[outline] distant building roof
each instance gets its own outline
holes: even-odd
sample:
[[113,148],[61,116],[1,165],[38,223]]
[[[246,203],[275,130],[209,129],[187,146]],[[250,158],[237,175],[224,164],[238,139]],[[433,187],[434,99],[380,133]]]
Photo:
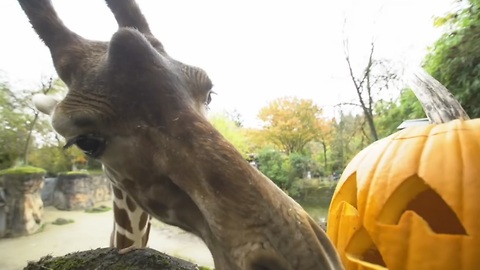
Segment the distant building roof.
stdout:
[[409,127],[425,125],[431,124],[430,123],[428,118],[422,118],[420,119],[416,119],[406,120],[397,127],[397,130],[401,130],[406,128]]

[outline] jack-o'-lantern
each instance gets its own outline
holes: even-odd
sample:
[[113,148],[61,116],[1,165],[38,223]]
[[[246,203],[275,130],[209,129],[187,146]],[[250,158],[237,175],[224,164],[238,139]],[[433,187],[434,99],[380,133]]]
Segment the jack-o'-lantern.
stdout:
[[466,121],[456,120],[442,124],[408,128],[376,142],[364,149],[350,162],[340,178],[330,206],[327,233],[339,252],[346,269],[436,269],[480,269],[480,119]]

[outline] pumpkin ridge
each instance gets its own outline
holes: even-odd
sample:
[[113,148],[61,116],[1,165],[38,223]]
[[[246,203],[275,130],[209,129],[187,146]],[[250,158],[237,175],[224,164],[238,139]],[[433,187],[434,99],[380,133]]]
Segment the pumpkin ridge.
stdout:
[[[365,212],[366,205],[372,204],[371,198],[376,199],[375,197],[369,196],[372,184],[375,185],[378,178],[377,174],[380,174],[379,166],[384,160],[384,156],[390,151],[393,146],[390,139],[389,141],[388,137],[384,139],[377,142],[383,141],[385,144],[377,144],[375,150],[380,152],[372,166],[367,166],[374,169],[367,175],[362,175],[368,179],[369,179],[368,184],[364,185],[364,189],[361,193],[367,195],[363,195],[367,197],[364,203],[358,203],[358,209],[361,216],[363,216]],[[359,185],[357,179],[357,186]],[[362,196],[357,196],[358,198]],[[357,191],[358,193],[358,188]]]

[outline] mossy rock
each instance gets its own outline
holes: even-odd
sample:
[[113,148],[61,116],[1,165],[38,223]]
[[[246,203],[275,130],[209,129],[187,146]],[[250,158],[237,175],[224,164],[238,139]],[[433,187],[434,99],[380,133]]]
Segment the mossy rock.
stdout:
[[56,220],[52,222],[52,224],[57,225],[64,225],[72,223],[74,223],[74,220],[73,219],[57,218]]
[[205,269],[184,260],[170,256],[149,248],[134,250],[125,254],[119,254],[117,249],[111,248],[99,248],[99,249],[77,252],[58,257],[53,257],[49,255],[42,258],[37,262],[30,262],[23,270],[43,270],[47,269],[62,270],[84,270],[93,269],[124,270],[196,270]]
[[4,175],[23,174],[46,174],[46,170],[44,170],[44,169],[32,166],[17,166],[19,167],[14,167],[6,169],[0,171],[0,175]]
[[86,213],[99,213],[106,212],[111,210],[111,208],[103,205],[100,205],[102,206],[90,208],[85,210]]

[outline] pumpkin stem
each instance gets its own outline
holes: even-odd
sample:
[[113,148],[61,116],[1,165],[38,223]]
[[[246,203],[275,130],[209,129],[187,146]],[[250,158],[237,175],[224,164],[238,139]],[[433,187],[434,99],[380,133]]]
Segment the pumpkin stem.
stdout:
[[461,105],[449,91],[449,90],[429,74],[422,68],[415,68],[409,79],[409,83],[414,93],[420,102],[430,122],[436,124],[445,123],[457,119],[467,120],[470,119],[469,117]]

